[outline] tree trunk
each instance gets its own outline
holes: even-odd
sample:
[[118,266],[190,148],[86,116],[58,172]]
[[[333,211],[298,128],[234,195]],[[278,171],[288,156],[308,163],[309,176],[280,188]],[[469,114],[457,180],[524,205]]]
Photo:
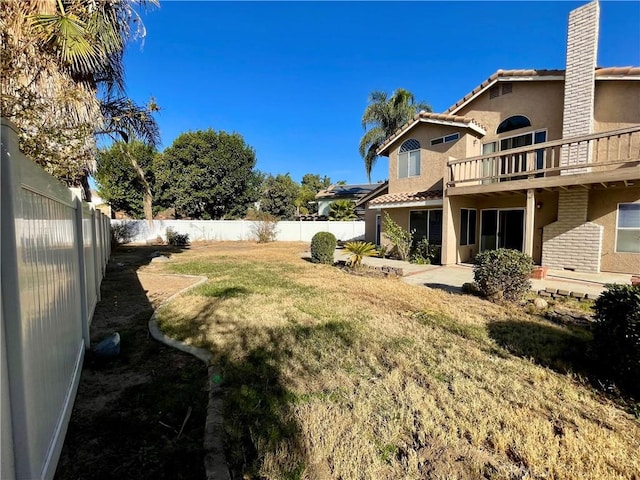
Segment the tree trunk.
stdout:
[[150,185],[145,176],[144,172],[133,155],[131,155],[127,148],[122,150],[131,163],[136,173],[144,188],[143,195],[143,209],[145,218],[148,222],[150,227],[152,227],[153,216],[152,207],[153,197]]

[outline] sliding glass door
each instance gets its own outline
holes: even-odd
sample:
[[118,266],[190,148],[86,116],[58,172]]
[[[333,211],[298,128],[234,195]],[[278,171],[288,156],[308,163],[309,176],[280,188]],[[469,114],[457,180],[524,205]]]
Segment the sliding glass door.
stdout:
[[523,251],[524,243],[524,209],[490,209],[481,211],[481,229],[480,248],[481,251],[502,248],[512,249]]

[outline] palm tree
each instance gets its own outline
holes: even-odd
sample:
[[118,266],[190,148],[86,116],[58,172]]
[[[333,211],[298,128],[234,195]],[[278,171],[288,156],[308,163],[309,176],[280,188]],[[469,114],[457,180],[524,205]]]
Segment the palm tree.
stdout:
[[52,174],[70,185],[82,185],[95,168],[96,134],[117,135],[123,139],[138,137],[152,145],[159,143],[159,130],[151,114],[158,109],[153,101],[142,108],[126,98],[123,77],[123,54],[126,43],[133,38],[144,36],[144,28],[134,7],[138,4],[157,4],[156,0],[25,0],[1,2],[0,11],[3,51],[2,72],[2,115],[12,119],[20,130],[21,147],[32,158]]
[[337,200],[330,203],[329,208],[329,219],[335,221],[348,221],[357,218],[355,211],[355,206],[354,202],[346,199],[341,200]]
[[370,183],[371,179],[371,170],[377,159],[376,151],[388,137],[420,111],[432,112],[431,107],[423,102],[416,102],[413,94],[407,90],[399,88],[389,98],[386,92],[380,91],[375,91],[370,94],[369,101],[362,118],[362,125],[365,133],[360,142],[359,148],[360,154],[364,160],[366,172]]

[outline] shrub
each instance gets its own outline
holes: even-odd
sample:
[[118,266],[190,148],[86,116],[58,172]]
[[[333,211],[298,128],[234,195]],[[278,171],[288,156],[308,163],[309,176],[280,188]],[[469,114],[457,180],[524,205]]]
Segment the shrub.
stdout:
[[502,300],[515,301],[522,299],[531,287],[529,276],[533,269],[533,263],[531,257],[517,250],[503,249],[483,251],[475,256],[475,264],[473,270],[475,282],[481,294],[491,300],[498,302]]
[[277,228],[278,222],[276,217],[266,212],[257,212],[255,215],[255,220],[251,228],[253,234],[258,243],[266,243],[275,241],[277,234]]
[[181,234],[176,232],[173,228],[170,227],[166,229],[166,235],[168,244],[172,246],[185,246],[189,244],[189,234]]
[[368,256],[377,256],[378,252],[373,244],[369,242],[358,241],[356,242],[347,242],[344,249],[350,252],[349,263],[351,267],[360,267],[363,257]]
[[128,222],[122,222],[120,223],[111,225],[111,229],[112,245],[116,245],[129,243],[135,235],[135,224]]
[[411,253],[410,260],[412,263],[423,264],[440,263],[441,245],[430,245],[427,239],[423,238],[415,244]]
[[384,221],[383,219],[384,232],[386,236],[392,244],[400,260],[407,260],[411,249],[413,233],[406,230],[401,227],[391,219],[387,212],[385,212]]
[[640,396],[640,286],[609,284],[604,292],[596,299],[594,307],[595,313],[593,351],[598,367],[622,388],[629,390],[632,395]]
[[329,232],[318,232],[313,237],[311,243],[311,258],[314,263],[333,264],[334,258],[334,253],[337,243],[335,236]]

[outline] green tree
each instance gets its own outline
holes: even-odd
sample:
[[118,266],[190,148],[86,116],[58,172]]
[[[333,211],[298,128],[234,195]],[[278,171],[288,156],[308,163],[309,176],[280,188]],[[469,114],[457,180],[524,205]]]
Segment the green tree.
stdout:
[[217,219],[242,216],[250,204],[256,200],[260,174],[254,170],[256,158],[253,148],[247,145],[241,135],[237,133],[218,132],[210,129],[183,133],[157,158],[154,168],[159,199],[166,205],[173,206],[178,215],[204,219]]
[[298,197],[300,185],[292,179],[288,172],[287,174],[269,175],[265,180],[262,187],[262,193],[260,199],[260,210],[268,213],[280,220],[293,220],[296,214],[296,200]]
[[[98,185],[100,196],[112,206],[115,210],[122,211],[133,218],[152,218],[152,191],[151,187],[154,183],[153,164],[157,152],[155,148],[139,141],[134,141],[127,143],[121,141],[113,143],[110,147],[99,150],[98,155],[97,169],[94,176]],[[131,158],[135,159],[135,162],[143,173],[146,182],[140,180],[139,173],[133,165]]]
[[335,221],[346,221],[355,219],[357,216],[355,212],[355,205],[353,201],[348,200],[344,199],[345,200],[338,200],[334,201],[329,204],[329,219]]
[[86,185],[87,176],[95,169],[96,135],[106,133],[124,139],[139,137],[152,144],[158,143],[159,132],[152,113],[158,109],[153,101],[142,107],[127,99],[124,86],[123,52],[128,41],[145,36],[145,31],[134,5],[158,3],[154,0],[145,1],[129,0],[97,1],[93,0],[22,0],[0,2],[0,27],[3,48],[0,72],[3,79],[1,108],[3,116],[11,119],[18,128],[21,149],[50,173],[70,185]]
[[416,102],[413,94],[407,90],[399,88],[389,97],[385,91],[375,91],[371,93],[361,121],[366,134],[360,139],[359,152],[364,160],[366,173],[371,184],[371,170],[378,157],[376,152],[385,140],[388,137],[420,111],[431,112],[431,107],[423,102]]
[[331,181],[329,177],[325,176],[321,178],[320,175],[314,174],[305,174],[302,178],[302,180],[298,195],[294,204],[298,207],[300,214],[313,214],[317,213],[318,209],[317,203],[315,201],[315,197],[319,191],[327,188],[331,185]]

